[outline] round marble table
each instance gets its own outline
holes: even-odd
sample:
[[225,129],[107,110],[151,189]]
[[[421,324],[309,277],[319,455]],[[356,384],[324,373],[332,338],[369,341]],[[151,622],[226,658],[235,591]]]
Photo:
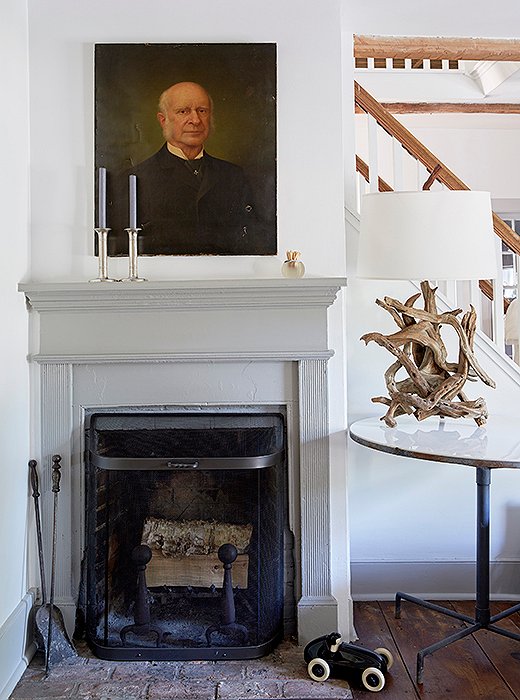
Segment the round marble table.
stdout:
[[496,626],[495,623],[520,610],[520,603],[494,616],[490,612],[489,581],[489,563],[490,487],[492,470],[499,468],[520,468],[520,418],[505,416],[492,416],[484,427],[479,427],[471,420],[431,418],[419,422],[412,416],[401,416],[395,428],[390,428],[378,418],[369,418],[352,423],[349,432],[351,439],[368,448],[404,457],[472,466],[476,471],[477,499],[476,526],[476,596],[474,617],[470,617],[405,593],[397,592],[395,614],[400,617],[401,599],[467,622],[468,626],[417,653],[417,683],[423,683],[424,657],[481,629],[487,629],[495,633],[520,641],[520,635]]

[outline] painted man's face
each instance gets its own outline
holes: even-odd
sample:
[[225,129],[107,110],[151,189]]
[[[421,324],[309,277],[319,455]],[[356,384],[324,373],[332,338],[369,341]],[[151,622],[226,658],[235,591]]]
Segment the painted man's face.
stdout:
[[166,94],[166,109],[157,115],[166,141],[182,150],[189,157],[198,153],[209,136],[211,117],[211,100],[205,90],[200,86],[194,83],[180,83],[171,87]]

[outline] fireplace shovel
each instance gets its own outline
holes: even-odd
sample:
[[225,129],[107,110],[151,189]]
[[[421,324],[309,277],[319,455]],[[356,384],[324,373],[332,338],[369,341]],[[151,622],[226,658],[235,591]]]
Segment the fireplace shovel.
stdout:
[[35,615],[36,637],[39,648],[43,649],[45,657],[45,670],[47,674],[50,666],[63,660],[77,655],[66,630],[61,610],[53,604],[54,594],[56,535],[56,518],[57,496],[59,489],[60,471],[59,462],[61,458],[54,456],[53,461],[53,483],[54,501],[51,596],[47,604],[41,521],[39,502],[40,497],[37,464],[35,460],[29,461],[31,483],[34,502],[41,587],[43,604],[37,609]]

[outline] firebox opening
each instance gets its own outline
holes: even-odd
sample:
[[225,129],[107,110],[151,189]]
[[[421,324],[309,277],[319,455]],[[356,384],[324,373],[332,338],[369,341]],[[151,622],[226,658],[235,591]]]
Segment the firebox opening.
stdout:
[[255,658],[269,652],[283,636],[288,567],[284,562],[284,542],[287,538],[286,431],[283,413],[171,412],[94,412],[87,427],[86,560],[86,635],[97,656],[110,659],[190,659]]

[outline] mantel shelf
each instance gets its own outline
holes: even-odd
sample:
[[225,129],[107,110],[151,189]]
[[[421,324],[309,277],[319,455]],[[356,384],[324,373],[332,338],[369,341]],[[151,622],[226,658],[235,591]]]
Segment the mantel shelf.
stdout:
[[307,277],[302,279],[268,278],[178,280],[162,281],[98,283],[77,282],[37,283],[21,283],[18,290],[24,293],[30,306],[40,312],[63,310],[72,311],[135,311],[149,309],[194,309],[303,307],[328,307],[333,303],[339,290],[346,285],[346,278]]

